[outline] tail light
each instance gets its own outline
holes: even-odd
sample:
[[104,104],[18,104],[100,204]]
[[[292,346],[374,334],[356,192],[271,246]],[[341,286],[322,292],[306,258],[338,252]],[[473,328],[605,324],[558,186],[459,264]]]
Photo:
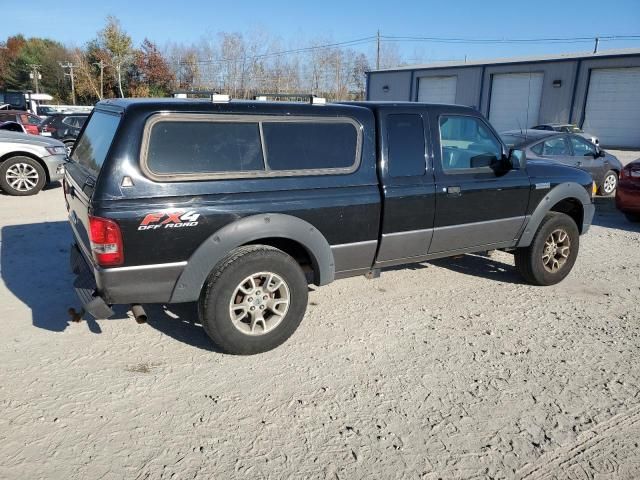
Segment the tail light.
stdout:
[[619,178],[620,180],[628,178],[630,175],[630,167],[626,166],[628,167],[623,168],[620,172]]
[[115,221],[99,217],[89,216],[90,230],[90,239],[92,254],[98,265],[103,266],[116,266],[124,263],[124,257],[121,230]]

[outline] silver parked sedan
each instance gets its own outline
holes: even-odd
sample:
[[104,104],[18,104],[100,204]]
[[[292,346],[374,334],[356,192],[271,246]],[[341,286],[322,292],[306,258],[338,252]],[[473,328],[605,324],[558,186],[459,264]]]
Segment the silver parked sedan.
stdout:
[[64,165],[67,160],[65,145],[60,141],[49,138],[9,131],[0,131],[0,189],[10,195],[24,196],[36,194],[48,183],[62,179],[64,172]]
[[527,158],[552,161],[575,167],[586,171],[591,174],[600,194],[604,196],[612,196],[617,188],[618,178],[623,166],[617,158],[596,145],[586,140],[582,136],[575,134],[541,130],[529,129],[508,131],[500,134],[505,144],[510,148],[514,148],[525,151]]

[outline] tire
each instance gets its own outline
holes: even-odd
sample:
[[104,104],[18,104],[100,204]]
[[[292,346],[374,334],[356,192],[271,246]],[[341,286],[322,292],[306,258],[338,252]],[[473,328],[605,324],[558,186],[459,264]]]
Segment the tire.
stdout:
[[631,222],[640,222],[640,214],[636,213],[630,213],[626,212],[625,215],[627,219]]
[[614,171],[610,170],[605,174],[603,182],[599,189],[598,193],[602,196],[609,197],[615,194],[618,182],[618,174]]
[[[579,233],[577,225],[572,218],[565,214],[556,212],[549,212],[541,222],[530,246],[517,249],[514,256],[517,270],[526,281],[534,285],[546,286],[555,284],[560,282],[569,274],[575,263],[579,249]],[[552,244],[547,244],[547,240],[551,240],[551,234],[557,246],[553,256],[548,255],[547,247],[553,250]],[[566,234],[566,239],[561,236],[559,232]],[[558,262],[557,269],[555,264],[554,260]],[[563,249],[568,246],[568,252]]]
[[[270,350],[284,343],[295,331],[301,322],[307,308],[308,294],[308,285],[302,269],[294,259],[279,249],[261,245],[251,245],[235,249],[212,271],[201,293],[199,304],[199,317],[204,329],[217,346],[227,353],[242,355],[256,354]],[[269,287],[265,290],[265,286],[269,281]]]
[[16,196],[25,196],[37,194],[46,185],[46,174],[44,169],[40,163],[30,157],[20,156],[16,156],[5,160],[0,165],[0,188],[8,194]]
[[67,156],[70,156],[75,143],[75,141],[71,140],[66,140],[68,141],[64,141],[64,145],[65,145]]

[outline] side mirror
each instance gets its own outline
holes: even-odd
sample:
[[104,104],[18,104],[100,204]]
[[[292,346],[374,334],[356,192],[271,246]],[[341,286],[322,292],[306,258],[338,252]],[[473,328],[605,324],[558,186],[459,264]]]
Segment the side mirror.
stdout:
[[598,147],[597,152],[597,156],[596,158],[604,157],[606,156],[606,152]]
[[482,155],[477,155],[470,158],[470,167],[475,168],[490,167],[496,163],[496,156],[489,154],[480,154]]
[[509,150],[508,162],[512,169],[522,169],[526,168],[526,155],[524,151],[525,150],[521,150],[513,148]]

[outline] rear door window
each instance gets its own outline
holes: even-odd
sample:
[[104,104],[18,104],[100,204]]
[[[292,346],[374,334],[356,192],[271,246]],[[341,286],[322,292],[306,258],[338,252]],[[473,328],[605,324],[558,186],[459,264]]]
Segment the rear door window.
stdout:
[[95,175],[99,172],[106,157],[114,137],[120,121],[120,116],[100,111],[95,111],[92,115],[90,120],[86,128],[80,137],[73,151],[71,159],[77,162]]
[[565,140],[564,137],[555,137],[542,142],[542,156],[569,156],[570,154],[569,149]]

